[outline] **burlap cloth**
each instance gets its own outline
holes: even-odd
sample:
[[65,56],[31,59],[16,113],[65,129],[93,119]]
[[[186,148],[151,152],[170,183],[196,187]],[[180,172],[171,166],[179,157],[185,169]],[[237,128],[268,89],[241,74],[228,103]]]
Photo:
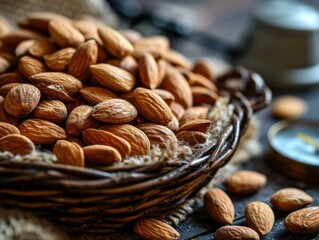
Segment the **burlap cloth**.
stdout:
[[[118,19],[112,12],[104,0],[48,0],[44,1],[34,0],[0,0],[0,15],[8,18],[10,22],[15,22],[21,19],[31,12],[36,11],[50,11],[60,13],[68,17],[75,19],[80,19],[84,17],[92,16],[115,27]],[[166,222],[172,225],[177,225],[188,217],[192,213],[194,208],[202,201],[202,197],[208,189],[222,182],[223,179],[239,168],[241,164],[248,161],[261,152],[261,147],[258,141],[259,122],[255,117],[251,122],[246,133],[242,138],[239,146],[235,154],[227,165],[220,169],[212,181],[193,198],[188,200],[188,202],[165,218]],[[17,210],[10,210],[0,209],[0,240],[63,240],[68,238],[65,234],[45,220],[36,217],[29,213],[22,212]],[[108,236],[82,235],[81,237],[77,236],[76,239],[128,239],[130,234],[122,231]],[[218,73],[222,72],[230,66],[224,62],[217,59],[212,59],[215,67]]]

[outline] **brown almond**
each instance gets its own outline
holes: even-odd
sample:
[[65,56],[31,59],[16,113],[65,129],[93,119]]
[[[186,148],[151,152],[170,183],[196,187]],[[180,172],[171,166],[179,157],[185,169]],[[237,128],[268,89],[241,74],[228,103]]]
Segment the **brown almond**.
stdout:
[[163,36],[152,36],[150,37],[144,37],[139,40],[134,42],[134,47],[135,49],[133,54],[137,57],[139,57],[146,52],[150,53],[155,57],[160,57],[166,55],[169,49],[170,45],[169,40],[167,37]]
[[159,82],[158,77],[159,79],[158,67],[154,57],[150,54],[146,52],[145,52],[139,60],[139,72],[140,78],[145,87],[149,89],[153,89],[157,87]]
[[193,105],[195,106],[199,106],[203,104],[208,104],[213,106],[218,98],[219,96],[213,91],[204,87],[196,86],[195,87],[191,87],[191,89],[193,100]]
[[28,51],[31,55],[37,58],[43,58],[44,55],[51,54],[57,51],[57,49],[56,47],[50,40],[46,39],[36,39],[30,47]]
[[19,124],[19,119],[15,117],[14,116],[7,113],[4,108],[4,100],[2,96],[0,96],[0,99],[2,99],[0,102],[0,122],[4,122],[9,123],[15,126],[18,126]]
[[38,104],[40,100],[41,96],[40,90],[36,87],[32,85],[28,84],[19,84],[19,85],[12,88],[8,93],[5,99],[4,103],[4,107],[7,113],[8,113],[18,118],[25,117],[28,115],[35,109]]
[[58,100],[43,100],[39,102],[39,103],[32,113],[33,117],[43,119],[52,122],[56,124],[60,124],[64,123],[67,117],[67,109],[64,103]]
[[131,147],[131,155],[143,155],[147,154],[150,150],[150,142],[148,138],[143,131],[131,125],[127,124],[118,124],[114,125],[106,125],[101,127],[100,129],[107,131],[126,140],[126,141],[130,143]]
[[90,67],[93,77],[94,77],[96,82],[105,87],[111,90],[118,92],[127,92],[131,91],[134,87],[136,82],[135,77],[130,73],[129,72],[118,67],[113,66],[109,64],[104,64],[100,63],[102,64],[91,65]]
[[201,75],[211,80],[214,80],[216,78],[215,73],[213,68],[212,63],[205,59],[200,59],[196,61],[193,66],[193,72]]
[[218,92],[218,90],[215,84],[209,79],[199,74],[194,74],[196,73],[188,72],[190,73],[186,74],[186,77],[191,87],[192,86],[198,86],[203,87],[207,89],[209,89],[215,92]]
[[314,206],[312,207],[304,208],[293,212],[288,215],[285,219],[284,223],[286,228],[291,232],[295,234],[306,234],[315,233],[319,232],[319,208],[318,206]]
[[205,208],[210,217],[211,217],[215,220],[223,224],[232,224],[234,219],[235,211],[234,206],[231,200],[227,194],[222,190],[217,188],[212,188],[214,189],[211,189],[205,194],[204,201]]
[[172,119],[173,115],[170,108],[160,96],[151,90],[138,87],[140,88],[137,88],[132,92],[134,97],[132,104],[133,102],[133,104],[141,115],[152,122],[157,123],[159,123],[163,125],[167,125]]
[[69,48],[64,48],[51,54],[47,55],[44,56],[44,59],[47,66],[51,69],[57,71],[65,71],[72,57],[76,50],[74,48],[68,47]]
[[257,232],[250,228],[245,226],[237,226],[233,225],[231,226],[224,226],[218,229],[217,230],[214,234],[214,239],[217,240],[259,240],[260,238]]
[[55,154],[57,158],[57,163],[62,164],[69,165],[73,166],[84,167],[85,163],[85,159],[83,150],[77,143],[64,140],[58,140],[55,144],[53,150],[53,154]]
[[42,62],[35,58],[30,56],[24,56],[19,60],[18,65],[19,70],[24,77],[28,78],[31,76],[48,71],[48,69]]
[[8,151],[16,155],[23,155],[30,154],[35,151],[35,147],[32,141],[28,138],[19,134],[10,134],[0,138],[0,152]]
[[63,48],[68,47],[77,47],[82,43],[86,40],[85,39],[78,29],[75,28],[70,22],[62,20],[58,20],[56,19],[54,20],[50,20],[48,27],[49,32],[54,41],[61,47]]
[[134,48],[130,42],[119,32],[112,28],[107,26],[101,26],[98,28],[98,32],[100,37],[101,38],[105,48],[106,48],[109,53],[116,57],[121,58],[133,52]]
[[250,202],[246,207],[245,212],[245,216],[248,226],[255,230],[257,233],[263,236],[270,232],[273,226],[275,219],[274,214],[272,210],[266,203],[258,201],[253,201],[255,202]]
[[[77,94],[82,87],[82,82],[76,78],[71,75],[65,73],[59,72],[43,72],[45,73],[41,73],[31,76],[30,79],[31,83],[32,83],[40,88],[41,91],[44,87],[56,86],[61,87],[61,91],[63,89],[71,97]],[[49,96],[53,98],[55,97],[53,96]]]
[[90,128],[83,131],[82,134],[84,142],[87,145],[96,145],[96,144],[100,145],[104,145],[113,147],[118,150],[123,158],[127,157],[130,155],[131,151],[131,145],[126,140],[111,133],[103,130],[99,130]]
[[272,195],[270,200],[273,205],[278,209],[284,211],[293,211],[304,207],[309,204],[313,202],[313,198],[310,195],[303,191],[299,189],[295,188],[285,188],[277,191]]
[[25,40],[32,39],[44,38],[45,36],[37,32],[30,30],[24,29],[20,29],[11,32],[1,37],[0,38],[1,41],[4,45],[12,47],[16,47],[19,43]]
[[83,20],[74,20],[76,21],[72,21],[73,26],[79,30],[82,34],[87,42],[87,40],[95,39],[99,44],[103,44],[102,41],[99,36],[97,28],[95,24],[91,22]]
[[157,63],[158,69],[158,75],[159,75],[157,84],[155,85],[159,86],[161,85],[167,72],[168,65],[166,61],[162,59],[159,59]]
[[11,83],[4,85],[0,87],[0,95],[5,98],[11,89],[22,84],[23,83]]
[[5,73],[0,75],[0,87],[7,84],[14,83],[24,83],[24,80],[21,74],[17,71],[13,72],[11,72]]
[[185,123],[178,129],[176,133],[178,133],[182,131],[196,131],[204,133],[207,133],[211,125],[211,121],[210,120],[202,119],[196,119]]
[[179,141],[181,141],[185,142],[191,146],[196,146],[194,145],[205,143],[206,141],[206,134],[202,133],[203,132],[193,131],[182,131],[178,133],[177,132],[176,136]]
[[85,146],[83,149],[85,157],[86,164],[89,166],[96,166],[94,165],[103,166],[111,165],[113,164],[122,161],[122,157],[118,150],[113,147],[104,145],[91,145],[89,146]]
[[264,187],[267,181],[267,180],[266,176],[260,173],[253,171],[245,170],[241,170],[243,171],[238,171],[225,179],[224,184],[226,186],[227,190],[233,193],[240,194],[250,194],[255,192]]
[[79,136],[82,132],[84,130],[88,128],[97,128],[100,124],[92,115],[93,109],[91,106],[85,105],[80,105],[73,109],[68,116],[66,123],[66,131],[69,135],[74,136]]
[[145,218],[137,221],[134,225],[134,232],[138,235],[144,239],[149,240],[175,240],[179,239],[180,235],[175,229],[166,223],[162,221],[155,219],[149,218]]
[[180,125],[179,126],[179,122],[176,116],[174,115],[172,115],[172,120],[165,126],[167,127],[174,132],[176,132],[178,129]]
[[181,119],[185,112],[185,109],[181,104],[174,102],[173,101],[170,105],[170,107],[173,113],[177,118],[179,120]]
[[67,108],[68,113],[70,113],[74,109],[79,106],[82,105],[86,105],[85,101],[80,97],[75,97],[77,98],[72,98],[72,101],[70,102],[66,102],[65,104]]
[[81,46],[77,48],[70,61],[68,67],[68,74],[69,74],[75,77],[83,82],[89,79],[91,75],[90,69],[90,65],[95,64],[97,63],[98,51],[98,47],[96,41],[92,39],[93,40],[89,40],[81,45]]
[[192,66],[191,65],[187,58],[180,53],[176,51],[171,49],[172,50],[167,51],[167,52],[163,58],[165,60],[175,66],[179,66],[188,69]]
[[15,50],[15,54],[17,57],[21,57],[28,54],[29,52],[30,47],[34,44],[36,40],[34,39],[27,39],[29,40],[25,40],[21,42],[16,46]]
[[209,107],[207,106],[196,106],[194,107],[188,108],[184,113],[182,117],[180,119],[180,125],[182,125],[189,121],[197,119],[206,119],[209,111]]
[[123,99],[115,98],[111,99],[109,99],[102,102],[98,104],[93,107],[92,116],[96,119],[103,122],[108,123],[127,123],[135,119],[137,115],[137,111],[135,107],[129,102]]
[[14,134],[20,134],[20,133],[19,129],[15,126],[11,124],[3,122],[0,122],[0,138],[1,138],[7,135]]
[[175,98],[173,94],[166,90],[162,89],[153,89],[153,91],[159,95],[167,104],[168,105],[170,106],[175,100]]
[[130,29],[122,29],[121,28],[120,33],[125,37],[133,44],[141,39],[142,39],[142,34],[136,30]]
[[64,139],[66,138],[66,134],[64,129],[53,123],[45,120],[33,118],[34,119],[28,119],[24,121],[20,124],[18,128],[19,128],[21,135],[23,135],[29,138],[35,144],[52,144],[54,143],[58,140]]
[[122,59],[109,59],[107,63],[121,68],[129,72],[135,77],[139,76],[138,75],[138,64],[136,60],[131,56],[127,56]]
[[160,146],[161,148],[170,149],[174,148],[177,144],[177,139],[175,135],[171,130],[164,126],[159,124],[147,123],[143,123],[145,124],[140,124],[135,126],[144,132],[150,141],[151,144]]
[[0,74],[1,74],[5,73],[9,71],[11,67],[11,65],[9,61],[3,57],[0,56]]
[[94,86],[88,86],[90,87],[85,87],[80,90],[80,93],[84,100],[93,105],[95,105],[109,99],[116,98],[117,98],[117,95],[114,93],[102,87]]
[[191,89],[188,83],[181,73],[180,73],[176,70],[171,68],[167,73],[165,78],[163,82],[163,88],[173,94],[177,103],[179,103],[186,109],[192,106],[193,102],[193,98]]

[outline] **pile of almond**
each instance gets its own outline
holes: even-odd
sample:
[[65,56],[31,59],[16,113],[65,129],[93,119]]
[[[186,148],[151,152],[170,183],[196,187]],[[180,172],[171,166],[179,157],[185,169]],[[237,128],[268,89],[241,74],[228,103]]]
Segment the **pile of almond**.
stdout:
[[[209,63],[201,59],[192,65],[183,55],[171,49],[169,40],[164,36],[142,37],[137,31],[118,31],[102,23],[79,20],[75,21],[54,13],[32,13],[29,17],[19,22],[19,29],[6,33],[0,32],[0,152],[7,151],[21,155],[32,153],[37,145],[47,146],[57,157],[59,163],[78,166],[109,165],[130,156],[148,154],[153,143],[165,149],[174,146],[181,140],[192,146],[206,141],[206,134],[211,124],[206,118],[207,113],[219,96],[214,82],[215,76]],[[8,29],[2,26],[0,29]]]

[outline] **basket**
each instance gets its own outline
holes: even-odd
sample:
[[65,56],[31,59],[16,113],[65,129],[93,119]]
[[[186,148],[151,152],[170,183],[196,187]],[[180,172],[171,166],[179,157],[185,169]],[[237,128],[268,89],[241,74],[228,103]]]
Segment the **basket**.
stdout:
[[220,91],[229,96],[230,103],[234,105],[234,111],[231,119],[231,123],[220,136],[216,144],[211,146],[203,152],[195,159],[188,161],[157,163],[150,165],[129,167],[125,166],[119,167],[111,167],[105,171],[61,165],[12,161],[12,157],[0,156],[0,204],[6,207],[17,207],[43,215],[69,232],[76,233],[104,233],[111,232],[123,227],[139,218],[146,217],[153,217],[160,218],[182,205],[188,199],[193,196],[212,179],[219,168],[226,164],[235,151],[241,136],[245,129],[253,113],[265,107],[271,100],[271,92],[259,75],[243,68],[235,68],[218,78],[216,83]]

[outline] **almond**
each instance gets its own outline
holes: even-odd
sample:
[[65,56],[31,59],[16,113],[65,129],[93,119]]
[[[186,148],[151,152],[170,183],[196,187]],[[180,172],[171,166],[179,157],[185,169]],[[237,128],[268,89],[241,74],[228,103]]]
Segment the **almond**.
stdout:
[[13,31],[1,37],[0,38],[1,42],[5,45],[8,46],[15,47],[21,42],[25,40],[31,39],[44,38],[44,35],[41,34],[33,31],[32,30],[22,29],[18,29],[20,30]]
[[186,109],[192,106],[193,102],[193,98],[190,86],[189,85],[185,78],[178,71],[171,68],[167,73],[165,78],[163,82],[163,88],[173,94],[177,103],[179,103]]
[[145,124],[140,124],[135,126],[145,133],[149,140],[152,145],[157,145],[161,147],[161,148],[170,149],[174,148],[177,144],[177,139],[175,135],[171,130],[164,126],[159,124],[147,123],[143,123]]
[[242,170],[244,171],[239,171],[233,174],[225,179],[224,184],[226,186],[227,190],[233,193],[240,194],[250,194],[255,192],[262,188],[266,184],[267,180],[266,176],[260,173],[254,171]]
[[2,74],[8,72],[10,70],[11,66],[10,62],[6,59],[0,56],[0,74]]
[[0,87],[0,95],[5,98],[11,89],[22,84],[23,83],[11,83],[4,85]]
[[104,25],[99,27],[98,30],[99,35],[105,47],[109,53],[116,57],[121,58],[133,52],[134,48],[130,42],[119,32],[112,28]]
[[100,129],[104,130],[122,138],[129,142],[131,146],[131,155],[143,155],[147,154],[150,150],[150,142],[148,138],[143,131],[131,125],[127,124],[118,124],[116,125],[112,125],[108,126],[106,125],[101,127]]
[[205,143],[206,141],[206,134],[201,132],[195,131],[182,131],[178,133],[177,132],[176,136],[179,141],[181,141],[185,142],[191,146],[196,146],[194,145]]
[[92,116],[96,119],[103,122],[110,123],[127,123],[135,119],[137,115],[137,111],[135,107],[129,102],[123,99],[115,98],[111,99],[109,99],[102,102],[98,104],[93,107]]
[[217,188],[212,188],[214,189],[211,189],[205,194],[204,201],[205,208],[209,215],[211,217],[215,220],[223,224],[232,224],[234,219],[235,210],[232,202],[228,195],[223,191],[222,190]]
[[75,109],[77,107],[81,105],[86,105],[85,101],[80,97],[75,97],[77,98],[72,98],[72,101],[70,102],[65,102],[65,104],[67,108],[68,113],[69,113]]
[[193,100],[193,105],[195,106],[199,106],[203,104],[208,104],[213,106],[218,98],[218,95],[213,91],[204,87],[196,86],[195,87],[191,87],[191,89]]
[[155,123],[159,123],[163,125],[167,125],[172,119],[173,115],[170,108],[160,96],[154,92],[148,89],[138,87],[132,92],[134,98],[132,103],[137,109],[140,114],[147,119]]
[[7,135],[14,134],[20,134],[20,133],[19,129],[15,126],[11,124],[3,122],[0,122],[0,138],[1,138]]
[[149,218],[145,218],[137,221],[134,225],[134,232],[138,235],[144,239],[149,240],[175,240],[179,239],[180,235],[175,229],[166,223],[156,219]]
[[32,85],[28,84],[19,84],[19,85],[12,88],[8,93],[5,99],[4,103],[4,107],[7,113],[8,113],[18,118],[25,117],[28,115],[35,109],[38,104],[40,100],[41,96],[40,90],[36,87]]
[[36,118],[44,119],[57,124],[61,124],[66,121],[67,115],[67,109],[64,103],[58,100],[42,100],[37,106],[32,113],[33,117]]
[[81,46],[77,48],[70,61],[68,67],[68,74],[69,74],[75,77],[83,82],[86,80],[88,80],[91,74],[90,69],[90,65],[98,63],[97,62],[98,52],[98,48],[97,43],[93,40],[89,40],[81,45]]
[[274,214],[272,210],[266,203],[258,201],[253,201],[255,202],[250,202],[247,206],[245,210],[245,215],[248,226],[255,230],[257,233],[263,236],[270,232],[273,226],[275,219]]
[[85,39],[78,29],[77,29],[68,21],[60,20],[54,19],[56,20],[50,20],[48,27],[49,32],[54,41],[62,48],[67,47],[77,47],[82,43],[86,40]]
[[170,107],[173,113],[179,121],[181,119],[185,112],[185,108],[180,104],[175,102],[172,102],[170,105]]
[[187,58],[180,53],[174,50],[169,50],[163,57],[163,59],[175,66],[179,66],[188,69],[192,66],[191,65]]
[[134,54],[136,57],[140,57],[143,53],[148,52],[152,54],[153,56],[158,57],[165,55],[166,53],[169,49],[170,45],[169,40],[167,37],[163,36],[153,36],[149,37],[145,37],[139,40],[134,42],[134,46],[135,50],[134,49]]
[[19,126],[20,133],[25,136],[29,138],[35,144],[52,144],[56,142],[58,140],[64,139],[66,138],[66,134],[64,129],[53,123],[45,120],[33,118],[34,119],[29,119],[22,122]]
[[179,122],[176,116],[174,115],[172,115],[172,120],[165,126],[167,127],[174,132],[176,132],[179,127]]
[[154,89],[153,91],[159,95],[167,104],[168,105],[170,106],[175,100],[175,98],[173,94],[166,90],[162,89]]
[[117,98],[117,95],[114,93],[102,87],[94,86],[88,86],[90,87],[85,87],[80,90],[80,93],[84,100],[93,105],[95,105],[104,101],[107,100],[114,98]]
[[53,153],[56,155],[57,159],[57,163],[62,164],[75,166],[84,167],[85,163],[84,154],[83,150],[77,143],[64,140],[58,140],[55,144],[53,149]]
[[29,52],[30,47],[35,43],[35,40],[33,39],[27,39],[29,40],[25,40],[21,42],[16,46],[15,50],[15,54],[17,57],[21,57],[28,54]]
[[210,120],[202,119],[194,119],[196,120],[192,120],[182,125],[177,131],[177,133],[181,132],[182,131],[196,131],[204,133],[207,133],[211,125],[211,121]]
[[0,87],[7,84],[14,83],[24,83],[24,80],[21,74],[17,71],[16,72],[12,72],[6,73],[0,75]]
[[158,69],[158,75],[159,75],[157,84],[155,85],[159,86],[161,85],[167,72],[168,65],[166,61],[162,59],[159,59],[157,63]]
[[154,57],[150,54],[146,52],[145,52],[139,60],[139,72],[140,78],[145,87],[149,89],[153,89],[157,87],[158,85],[159,80],[157,79],[159,78],[158,67]]
[[298,234],[307,234],[319,232],[319,208],[318,206],[314,206],[312,207],[304,208],[293,212],[288,215],[285,219],[284,223],[287,229],[293,233]]
[[304,207],[309,204],[313,202],[313,198],[305,192],[299,189],[295,188],[285,188],[280,190],[279,190],[272,195],[270,200],[273,205],[280,210],[285,211],[292,211]]
[[35,151],[35,147],[32,141],[26,137],[19,134],[10,134],[0,138],[0,152],[8,151],[16,155],[23,155],[30,154]]
[[180,119],[180,125],[182,125],[189,121],[197,119],[206,119],[209,111],[209,107],[205,106],[194,106],[196,107],[191,107],[186,110],[183,115]]
[[41,58],[45,55],[54,53],[57,49],[55,45],[50,41],[47,39],[35,39],[33,43],[28,50],[29,54],[37,58]]
[[94,145],[98,144],[99,145],[104,145],[113,147],[118,150],[123,158],[129,156],[131,152],[131,145],[126,140],[111,133],[103,130],[99,130],[90,128],[83,131],[82,134],[84,142],[87,145]]
[[[19,124],[19,119],[7,113],[4,108],[4,100],[0,101],[0,122],[4,122],[9,123],[15,126],[18,126]],[[0,95],[0,99],[2,98]]]
[[[127,56],[125,57],[117,62],[118,63],[113,64],[114,65],[123,69],[129,72],[135,77],[139,76],[138,75],[138,66],[139,68],[137,61],[131,56]],[[113,63],[114,63],[114,59],[113,58]]]
[[49,71],[48,70],[48,68],[40,61],[30,56],[24,56],[19,60],[18,65],[19,70],[24,77],[28,78],[33,75],[45,72]]
[[122,161],[122,157],[118,150],[113,147],[109,146],[101,145],[91,145],[83,148],[86,164],[95,166],[95,165],[102,166],[110,165],[115,163],[118,162]]
[[212,64],[208,60],[204,59],[200,59],[196,61],[193,66],[193,72],[201,75],[211,80],[214,80],[215,78],[215,72],[214,72]]
[[[71,97],[77,94],[82,87],[82,82],[76,78],[68,74],[60,72],[43,72],[45,73],[41,73],[31,76],[30,79],[31,83],[32,83],[40,88],[41,91],[44,87],[54,86],[57,86],[62,88]],[[49,97],[53,97],[55,96],[51,96]]]
[[83,20],[74,20],[76,21],[72,21],[73,26],[79,30],[82,34],[84,37],[86,41],[92,39],[96,40],[99,44],[103,44],[102,41],[99,36],[97,28],[95,24],[91,22]]
[[258,240],[260,239],[258,233],[256,232],[252,229],[248,227],[242,226],[238,226],[232,225],[234,226],[224,226],[218,229],[217,230],[214,234],[214,239],[217,240],[241,240]]
[[218,92],[218,90],[215,84],[209,79],[199,74],[194,74],[196,73],[188,72],[190,73],[186,74],[187,81],[189,82],[190,86],[198,86],[203,87],[212,91],[217,92]]
[[66,124],[66,130],[69,135],[74,136],[79,136],[83,130],[87,129],[88,128],[97,128],[100,124],[92,115],[93,108],[91,106],[85,105],[80,105],[73,109],[70,113],[67,119]]
[[44,59],[47,66],[51,69],[57,71],[65,71],[72,57],[76,50],[74,48],[68,47],[70,48],[64,48],[51,54],[47,55],[44,56]]
[[125,37],[133,44],[141,39],[142,39],[142,34],[139,32],[135,30],[131,29],[123,29],[119,31],[121,32],[120,33]]
[[111,90],[113,90],[117,92],[127,92],[131,91],[134,87],[136,82],[135,77],[130,73],[129,72],[118,67],[113,66],[109,64],[104,64],[100,63],[102,64],[91,65],[90,68],[93,76],[96,82],[105,87]]

